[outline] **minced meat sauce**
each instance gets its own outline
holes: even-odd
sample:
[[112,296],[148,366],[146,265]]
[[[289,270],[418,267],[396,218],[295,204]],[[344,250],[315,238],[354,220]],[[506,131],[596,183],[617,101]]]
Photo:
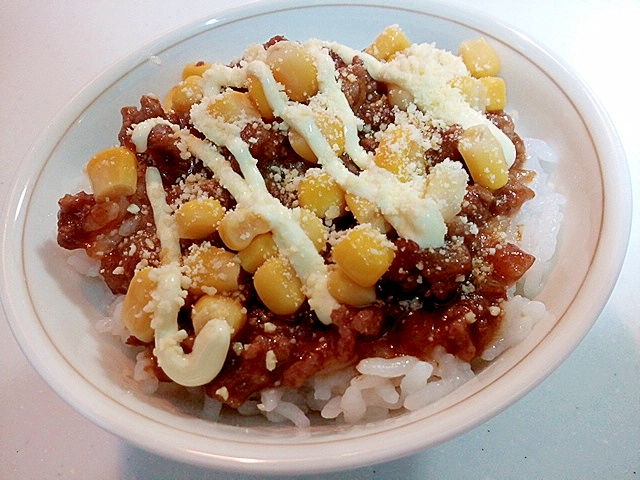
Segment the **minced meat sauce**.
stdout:
[[[449,224],[443,247],[422,249],[414,241],[387,234],[397,249],[393,263],[376,285],[377,302],[365,307],[342,306],[332,312],[330,325],[321,324],[306,303],[294,314],[282,317],[266,309],[257,297],[248,273],[241,271],[240,288],[248,312],[246,324],[234,338],[222,371],[207,386],[207,392],[235,409],[264,388],[279,386],[298,388],[317,373],[337,370],[365,358],[411,355],[428,361],[436,346],[444,346],[448,352],[467,362],[477,358],[494,336],[502,319],[499,303],[507,298],[507,291],[527,270],[535,259],[503,238],[501,221],[517,212],[523,203],[534,196],[526,184],[532,174],[522,168],[525,157],[524,147],[508,114],[501,111],[486,115],[516,146],[516,161],[510,170],[508,184],[494,191],[472,183],[467,189],[460,214]],[[145,170],[152,165],[160,170],[169,205],[195,187],[220,200],[225,209],[233,209],[235,201],[198,159],[182,154],[170,129],[160,124],[150,131],[146,153],[138,153],[138,191],[127,197],[98,202],[93,195],[83,192],[65,196],[59,201],[58,244],[65,249],[82,249],[100,262],[102,275],[113,294],[125,294],[136,269],[142,265],[159,266],[160,245],[144,183]],[[270,193],[288,207],[294,203],[289,177],[283,171],[302,174],[312,166],[292,150],[285,132],[265,121],[249,123],[240,133],[256,160]],[[349,66],[335,55],[336,66],[342,89],[351,107],[366,126],[360,133],[360,142],[365,151],[373,152],[378,144],[372,133],[393,122],[394,115],[384,83],[376,82],[356,58]],[[162,117],[182,127],[191,128],[189,114],[166,113],[157,97],[142,96],[139,107],[123,107],[119,143],[135,153],[130,127],[147,119]],[[442,132],[441,148],[425,152],[426,164],[432,166],[446,159],[463,162],[456,146],[462,129],[455,125]],[[179,326],[189,334],[181,345],[188,354],[195,336],[189,312],[195,300],[189,295],[179,317]],[[348,229],[357,223],[349,212],[332,223],[332,230]],[[145,344],[131,336],[129,343],[146,346],[152,357],[153,343]],[[264,359],[270,350],[277,359],[277,364],[269,366]],[[217,233],[206,240],[217,246],[225,247]],[[351,171],[359,170],[345,154],[342,159]],[[235,170],[239,170],[232,155],[221,149]],[[168,380],[158,366],[156,373],[161,380]],[[181,247],[186,250],[192,241],[181,240]]]

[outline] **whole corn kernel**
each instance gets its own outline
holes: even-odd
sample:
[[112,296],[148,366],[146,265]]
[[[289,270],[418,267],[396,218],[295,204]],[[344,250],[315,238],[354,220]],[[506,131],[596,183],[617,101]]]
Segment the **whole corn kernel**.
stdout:
[[323,221],[312,211],[305,208],[300,208],[300,225],[308,237],[312,242],[319,253],[325,250],[328,237],[328,230]]
[[232,338],[240,331],[246,322],[247,318],[247,310],[242,305],[238,299],[223,295],[218,294],[201,296],[192,307],[191,318],[195,334],[197,335],[208,322],[215,319],[224,320],[233,329]]
[[364,287],[352,281],[339,267],[330,271],[327,280],[327,287],[331,296],[340,303],[357,307],[363,307],[371,304],[376,301],[376,297],[375,286]]
[[202,77],[195,75],[191,75],[170,90],[165,99],[163,107],[165,111],[171,111],[181,113],[188,113],[191,107],[202,100],[203,96],[203,91],[201,85]]
[[302,305],[306,298],[302,289],[302,284],[291,264],[283,257],[279,255],[268,258],[255,272],[253,280],[255,289],[260,299],[267,308],[278,315],[287,315],[295,313]]
[[188,201],[180,206],[175,214],[175,219],[179,237],[185,239],[202,239],[208,237],[216,231],[219,224],[225,214],[225,209],[217,199],[211,198],[202,198]]
[[395,250],[393,245],[385,236],[371,226],[363,225],[354,228],[341,237],[333,247],[332,255],[335,262],[352,281],[363,287],[372,287],[388,269],[395,258]]
[[410,104],[411,104],[415,101],[413,94],[408,90],[404,88],[394,84],[389,84],[387,87],[387,96],[389,101],[391,105],[406,111]]
[[261,116],[260,112],[252,100],[247,92],[241,92],[233,90],[226,90],[212,101],[208,107],[208,111],[211,116],[219,119],[226,123],[261,120]]
[[359,224],[368,224],[382,233],[386,233],[390,230],[390,226],[380,211],[379,207],[374,203],[364,198],[348,193],[345,196],[346,203],[348,208],[352,213],[354,217]]
[[[344,151],[346,141],[343,122],[338,117],[324,113],[315,114],[315,121],[318,128],[329,144],[336,155],[340,156]],[[318,159],[316,155],[306,141],[303,136],[294,129],[289,129],[288,136],[291,146],[296,153],[304,159],[312,163],[317,163]]]
[[249,75],[247,79],[247,89],[249,96],[254,103],[263,119],[267,121],[273,121],[275,117],[273,110],[268,102],[261,83],[259,79],[253,75]]
[[189,77],[194,75],[202,77],[203,73],[211,67],[211,63],[201,62],[195,63],[189,63],[184,66],[182,73],[182,79],[184,80]]
[[192,281],[188,290],[196,294],[222,292],[232,292],[239,288],[238,278],[240,273],[240,263],[236,255],[224,249],[205,243],[202,245],[192,246],[187,255],[183,257],[184,268],[183,273]]
[[447,223],[451,222],[461,210],[469,181],[469,177],[459,163],[449,160],[445,160],[432,167],[425,183],[424,191],[426,196],[436,201],[443,219]]
[[381,137],[379,145],[375,152],[374,157],[375,164],[389,171],[397,176],[401,181],[405,182],[409,181],[419,175],[424,176],[426,172],[425,158],[424,156],[426,149],[420,141],[420,135],[417,129],[407,126],[397,126],[392,128],[388,128]]
[[481,79],[469,76],[463,76],[456,79],[453,86],[459,88],[465,99],[470,105],[473,108],[483,112],[486,110],[487,102],[487,88]]
[[394,54],[403,50],[412,45],[405,33],[395,24],[384,29],[376,38],[364,51],[379,60],[389,60]]
[[274,44],[268,48],[265,61],[272,71],[275,80],[284,86],[285,93],[291,100],[302,103],[306,102],[317,93],[318,89],[317,68],[315,60],[311,54],[300,44],[296,42],[285,41],[281,41]]
[[486,125],[477,125],[467,129],[463,132],[458,144],[458,148],[465,162],[473,180],[480,185],[493,190],[503,187],[507,182],[509,173],[502,146]]
[[298,196],[299,205],[310,210],[317,216],[324,219],[334,219],[344,215],[346,208],[345,194],[342,189],[328,173],[315,169],[309,169],[298,185]]
[[289,129],[288,135],[288,139],[291,146],[294,152],[305,160],[311,163],[317,163],[318,160],[316,155],[308,144],[303,136],[294,129]]
[[237,208],[226,212],[218,227],[218,232],[222,240],[229,249],[238,251],[247,248],[255,236],[260,234],[269,232],[271,228],[270,224],[263,218],[252,211],[245,208]]
[[87,165],[86,170],[90,180],[95,198],[99,200],[103,200],[107,198],[116,199],[119,197],[132,195],[137,190],[137,159],[135,154],[123,146],[118,146],[103,150],[92,157]]
[[506,108],[507,100],[506,83],[501,77],[487,76],[479,79],[485,87],[486,89],[485,107],[487,111],[491,112],[503,110]]
[[241,265],[244,270],[250,273],[254,273],[267,259],[277,254],[278,250],[272,235],[271,233],[265,233],[255,236],[246,248],[242,249],[238,252],[238,256]]
[[477,78],[488,76],[496,76],[499,72],[501,67],[501,63],[497,54],[484,37],[463,41],[459,48],[458,53],[471,75]]
[[121,314],[121,321],[127,329],[129,333],[138,339],[143,342],[151,342],[154,337],[154,331],[151,326],[152,312],[144,308],[153,300],[152,294],[157,284],[149,278],[153,267],[147,267],[136,272],[129,285],[124,301]]

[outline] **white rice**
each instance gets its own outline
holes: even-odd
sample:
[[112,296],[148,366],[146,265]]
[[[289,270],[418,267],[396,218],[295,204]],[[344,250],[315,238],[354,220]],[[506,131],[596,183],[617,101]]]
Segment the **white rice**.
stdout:
[[289,420],[296,426],[302,428],[310,426],[310,420],[306,413],[309,409],[304,409],[303,397],[297,392],[287,389],[268,389],[261,392],[261,403],[257,404],[257,409],[261,412],[272,422],[278,423]]
[[96,322],[95,327],[99,332],[113,335],[119,337],[124,344],[130,336],[130,334],[125,325],[120,321],[122,308],[124,301],[124,295],[118,295],[109,307],[108,314]]
[[[343,369],[330,375],[318,375],[312,378],[300,392],[285,388],[274,388],[261,391],[260,400],[249,400],[237,410],[240,415],[262,415],[274,423],[288,422],[303,429],[311,425],[309,412],[318,412],[322,418],[348,423],[371,421],[387,417],[394,411],[419,409],[448,394],[475,376],[470,364],[446,352],[443,347],[436,347],[432,363],[408,356],[391,359],[370,358],[360,361],[357,366]],[[543,141],[526,139],[528,156],[527,167],[538,172],[531,185],[537,196],[525,204],[513,221],[508,235],[523,249],[537,258],[534,264],[517,286],[517,293],[501,305],[504,315],[497,337],[480,356],[484,361],[492,361],[509,348],[517,344],[529,335],[534,325],[548,315],[543,303],[532,300],[541,290],[555,251],[557,238],[562,220],[563,197],[553,191],[550,177],[556,162],[555,154]],[[140,352],[136,358],[133,376],[144,393],[151,394],[157,390],[159,383],[153,372],[152,361],[146,352]],[[119,336],[124,342],[129,335],[119,319],[123,296],[118,298],[106,317],[96,324],[99,331]],[[69,255],[69,263],[83,275],[98,276],[97,266],[82,250]],[[223,407],[220,402],[203,394],[204,398],[201,417],[210,420],[217,420]]]
[[544,141],[535,139],[525,139],[526,150],[528,155],[526,167],[538,173],[529,186],[537,193],[535,197],[524,204],[519,212],[512,220],[509,234],[523,250],[535,256],[536,260],[523,279],[519,283],[518,288],[525,297],[534,298],[540,291],[545,281],[545,273],[547,273],[556,249],[558,235],[560,230],[563,217],[562,209],[565,203],[564,197],[553,190],[552,174],[557,163],[557,157],[555,153]]
[[517,295],[502,304],[504,316],[495,340],[488,345],[480,357],[484,360],[491,361],[498,357],[502,352],[524,340],[530,333],[534,325],[544,318],[548,315],[545,305],[541,302],[530,300],[519,295]]
[[88,256],[86,252],[82,249],[78,249],[69,251],[65,250],[67,254],[67,262],[75,271],[84,276],[91,277],[99,277],[100,273],[100,263],[96,260]]
[[[391,411],[401,409],[416,410],[453,390],[473,376],[470,366],[445,351],[442,347],[438,347],[434,353],[434,364],[409,356],[405,356],[391,359],[375,358],[364,359],[356,367],[358,374],[352,377],[341,395],[336,395],[325,404],[321,411],[321,416],[325,418],[336,418],[342,415],[345,423],[354,423],[388,417]],[[324,381],[333,382],[333,378],[329,377]]]
[[137,354],[133,375],[133,379],[137,382],[142,392],[146,394],[152,394],[159,388],[159,381],[154,373],[154,363],[147,351],[142,351]]

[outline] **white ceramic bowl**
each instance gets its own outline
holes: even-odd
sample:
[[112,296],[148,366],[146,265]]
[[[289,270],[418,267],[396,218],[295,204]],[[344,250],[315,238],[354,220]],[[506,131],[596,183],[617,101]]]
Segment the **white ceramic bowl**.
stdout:
[[[6,312],[17,340],[37,371],[75,409],[102,427],[143,448],[161,455],[203,466],[236,471],[282,473],[330,471],[383,461],[418,451],[466,431],[493,416],[537,385],[575,348],[601,312],[615,282],[624,257],[630,222],[630,187],[623,153],[609,120],[593,96],[566,66],[524,35],[496,21],[438,3],[405,1],[403,7],[386,6],[380,1],[309,5],[301,0],[282,4],[266,1],[247,8],[220,13],[175,32],[132,55],[88,86],[53,124],[20,167],[2,219],[1,273]],[[344,427],[318,426],[303,434],[290,427],[255,425],[251,420],[230,418],[216,424],[195,417],[182,403],[143,394],[123,372],[131,369],[132,359],[117,341],[95,331],[94,322],[102,316],[110,297],[100,280],[90,281],[72,272],[55,240],[58,197],[76,190],[81,168],[91,154],[114,143],[120,123],[119,107],[137,104],[140,94],[167,91],[186,62],[203,59],[227,62],[241,53],[246,45],[281,34],[300,41],[312,37],[335,40],[362,49],[388,24],[399,23],[413,42],[436,42],[439,47],[455,51],[462,40],[483,35],[496,47],[504,65],[501,73],[508,82],[510,110],[518,110],[517,128],[522,135],[545,140],[560,156],[555,182],[567,201],[557,263],[539,297],[558,320],[538,324],[526,340],[503,355],[457,391],[426,408],[372,424]]]

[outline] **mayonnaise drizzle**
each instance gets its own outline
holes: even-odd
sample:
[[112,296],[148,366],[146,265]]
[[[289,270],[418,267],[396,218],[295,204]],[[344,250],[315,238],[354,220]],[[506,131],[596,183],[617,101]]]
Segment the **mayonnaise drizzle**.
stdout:
[[173,132],[176,133],[179,129],[179,127],[165,119],[158,117],[156,118],[148,119],[134,126],[132,135],[131,136],[132,141],[136,147],[136,151],[139,153],[145,152],[147,149],[148,138],[151,131],[156,125],[166,125],[172,128]]
[[246,77],[245,73],[242,69],[234,68],[221,64],[213,64],[208,70],[204,72],[203,77],[205,79],[203,91],[205,97],[212,97],[218,94],[226,87],[232,87],[239,88],[243,87],[246,81]]
[[182,287],[181,260],[180,248],[173,217],[170,213],[160,175],[156,167],[149,167],[146,172],[146,185],[148,197],[152,207],[157,233],[161,243],[161,266],[154,269],[149,278],[157,284],[152,296],[153,313],[151,324],[155,334],[155,344],[154,353],[161,368],[176,383],[186,386],[197,386],[206,384],[215,378],[223,366],[230,343],[232,329],[224,319],[213,319],[206,324],[196,337],[191,353],[185,354],[180,343],[187,337],[186,331],[178,329],[178,315],[186,294]]

